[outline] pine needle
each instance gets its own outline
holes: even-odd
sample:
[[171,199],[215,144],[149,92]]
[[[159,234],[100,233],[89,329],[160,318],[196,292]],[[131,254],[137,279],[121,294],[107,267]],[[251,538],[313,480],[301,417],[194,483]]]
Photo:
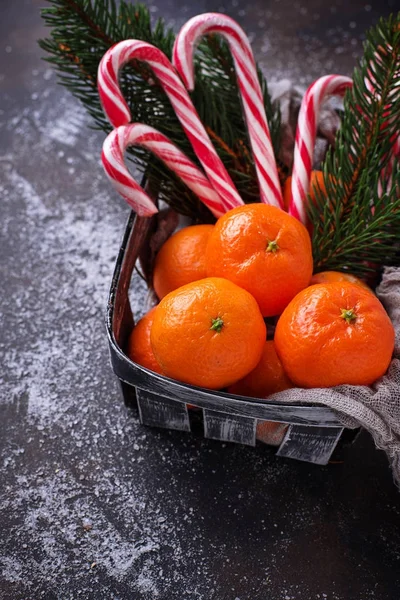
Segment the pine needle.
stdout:
[[381,19],[376,27],[368,32],[362,60],[354,72],[352,89],[348,90],[345,98],[342,124],[337,136],[335,149],[328,152],[323,166],[326,195],[318,191],[316,203],[309,202],[309,215],[313,231],[313,246],[315,270],[347,270],[361,276],[384,265],[399,264],[400,216],[400,168],[398,160],[390,167],[394,140],[399,135],[400,113],[400,13],[385,20]]

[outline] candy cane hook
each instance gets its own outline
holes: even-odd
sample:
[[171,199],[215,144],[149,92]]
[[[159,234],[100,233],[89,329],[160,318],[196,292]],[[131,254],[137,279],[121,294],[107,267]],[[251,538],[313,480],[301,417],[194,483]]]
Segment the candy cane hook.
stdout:
[[269,129],[264,106],[263,96],[257,73],[257,68],[249,40],[241,27],[232,19],[228,16],[216,13],[205,13],[189,20],[181,29],[175,41],[173,52],[173,62],[188,89],[194,90],[194,73],[193,56],[196,45],[204,35],[214,33],[222,36],[228,42],[233,58],[243,105],[243,109],[254,159],[259,184],[261,201],[283,208],[283,202],[280,182]]
[[100,62],[98,72],[98,88],[100,97],[105,113],[114,127],[127,124],[131,121],[130,111],[122,95],[118,82],[118,73],[125,64],[134,59],[144,61],[151,68],[168,97],[199,160],[202,164],[212,186],[221,199],[226,211],[243,203],[230,177],[216,151],[195,109],[186,89],[169,60],[159,49],[146,42],[135,40],[126,40],[116,44],[107,51]]
[[225,210],[218,195],[211,186],[208,180],[199,168],[178,148],[165,136],[152,127],[140,124],[130,124],[113,130],[107,137],[103,144],[102,157],[103,166],[108,177],[117,191],[140,216],[149,216],[157,212],[157,209],[149,196],[133,178],[126,167],[124,159],[124,153],[128,146],[139,145],[151,151],[163,161],[199,198],[212,212],[217,218],[223,214]]
[[351,87],[353,83],[351,78],[338,75],[328,75],[320,78],[310,85],[303,97],[299,113],[295,143],[291,190],[291,201],[289,207],[289,213],[305,224],[307,220],[306,206],[307,202],[307,195],[309,191],[313,157],[318,123],[318,116],[321,105],[327,96],[332,95],[343,96],[347,88]]

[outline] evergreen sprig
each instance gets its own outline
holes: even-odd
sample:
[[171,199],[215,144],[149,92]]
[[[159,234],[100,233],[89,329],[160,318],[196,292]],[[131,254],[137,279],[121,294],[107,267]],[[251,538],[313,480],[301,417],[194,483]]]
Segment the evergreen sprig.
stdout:
[[[398,161],[391,165],[390,160],[400,121],[400,14],[383,20],[367,34],[363,57],[353,76],[354,86],[346,93],[342,123],[333,149],[329,150],[323,164],[325,191],[317,189],[315,203],[309,202],[309,216],[311,224],[315,270],[345,270],[360,275],[377,270],[382,264],[400,264],[400,169]],[[52,29],[49,37],[38,42],[49,55],[47,59],[59,73],[60,80],[84,105],[93,119],[95,127],[108,133],[111,129],[103,113],[97,93],[97,67],[105,51],[116,42],[129,38],[141,39],[155,45],[171,58],[174,34],[160,19],[152,26],[149,11],[143,5],[111,0],[50,0],[50,7],[42,11],[45,22]],[[258,187],[240,100],[232,58],[226,44],[218,36],[209,36],[198,48],[195,59],[196,85],[192,99],[215,146],[245,202],[259,200]],[[168,99],[144,63],[134,61],[121,72],[120,84],[132,113],[132,119],[155,127],[170,137],[193,161],[198,162]],[[130,151],[134,161],[140,170],[156,176],[162,198],[180,212],[201,221],[212,219],[211,215],[181,181],[169,172],[163,164],[145,151],[136,147]],[[271,103],[265,78],[259,73],[275,154],[279,156],[280,138],[280,111]]]
[[[161,19],[152,26],[149,11],[144,5],[112,0],[50,0],[51,7],[42,10],[42,16],[51,30],[49,37],[38,42],[49,55],[46,59],[58,71],[60,82],[80,100],[94,120],[94,126],[108,133],[111,127],[105,117],[97,94],[97,68],[103,54],[113,43],[130,38],[141,39],[159,47],[170,59],[175,36],[171,29],[167,29]],[[245,202],[258,200],[259,192],[239,95],[233,62],[227,45],[217,36],[208,36],[207,40],[200,44],[195,56],[196,86],[191,98],[220,156]],[[120,77],[121,88],[131,110],[133,121],[151,125],[165,134],[196,162],[198,162],[168,99],[144,63],[134,61],[124,68]],[[159,161],[142,149],[135,147],[130,152],[135,163],[142,172],[149,169],[157,176],[161,198],[182,213],[201,220],[207,220],[212,217],[193,193]],[[280,143],[280,117],[278,108],[272,105],[264,77],[259,73],[273,144],[277,157]]]
[[309,215],[313,231],[314,270],[348,270],[361,276],[370,271],[376,271],[380,265],[400,264],[399,251],[400,229],[400,170],[398,158],[392,165],[393,143],[399,135],[400,113],[400,13],[385,20],[381,19],[377,25],[367,33],[363,57],[353,76],[353,86],[345,96],[342,124],[337,136],[335,148],[329,150],[323,165],[326,192],[317,189],[315,204],[309,201]]

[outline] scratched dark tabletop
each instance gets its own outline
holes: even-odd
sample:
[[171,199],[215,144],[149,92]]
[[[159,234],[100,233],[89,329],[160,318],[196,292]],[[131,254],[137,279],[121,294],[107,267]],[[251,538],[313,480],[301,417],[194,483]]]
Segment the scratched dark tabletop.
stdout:
[[[182,600],[396,600],[400,597],[400,498],[384,456],[364,433],[345,454],[344,461],[323,468],[276,457],[267,447],[250,448],[204,440],[187,434],[142,428],[135,413],[125,409],[109,361],[104,322],[107,291],[129,208],[109,188],[98,160],[103,134],[90,130],[85,111],[56,81],[55,75],[42,60],[36,39],[46,34],[39,16],[40,0],[2,1],[0,9],[0,225],[1,311],[0,526],[1,600],[71,599]],[[381,0],[353,1],[233,0],[229,2],[159,0],[149,4],[154,17],[162,15],[177,29],[190,15],[218,9],[239,20],[251,36],[255,54],[270,80],[286,78],[305,84],[328,72],[350,74],[362,48],[363,31],[399,5]],[[142,293],[136,290],[135,310],[140,313]]]

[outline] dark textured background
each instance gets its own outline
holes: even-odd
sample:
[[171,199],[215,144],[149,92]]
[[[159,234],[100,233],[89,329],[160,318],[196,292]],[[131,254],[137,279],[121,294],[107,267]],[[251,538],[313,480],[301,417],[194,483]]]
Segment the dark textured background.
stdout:
[[[57,83],[54,74],[43,61],[35,40],[45,33],[39,17],[40,1],[2,1],[0,7],[0,259],[1,277],[0,562],[2,566],[0,593],[1,600],[71,599],[194,600],[397,600],[400,596],[400,540],[399,493],[394,486],[385,456],[374,449],[368,435],[362,435],[341,463],[322,468],[275,458],[271,449],[223,445],[182,434],[142,429],[136,415],[126,411],[110,368],[103,320],[109,281],[129,210],[107,184],[98,159],[103,135],[89,130],[85,112]],[[240,21],[253,40],[255,54],[271,80],[287,77],[304,84],[327,72],[350,74],[362,47],[363,31],[381,15],[400,8],[394,1],[265,1],[218,3],[199,0],[185,4],[170,0],[150,4],[154,17],[162,15],[176,28],[195,13],[221,9]]]

